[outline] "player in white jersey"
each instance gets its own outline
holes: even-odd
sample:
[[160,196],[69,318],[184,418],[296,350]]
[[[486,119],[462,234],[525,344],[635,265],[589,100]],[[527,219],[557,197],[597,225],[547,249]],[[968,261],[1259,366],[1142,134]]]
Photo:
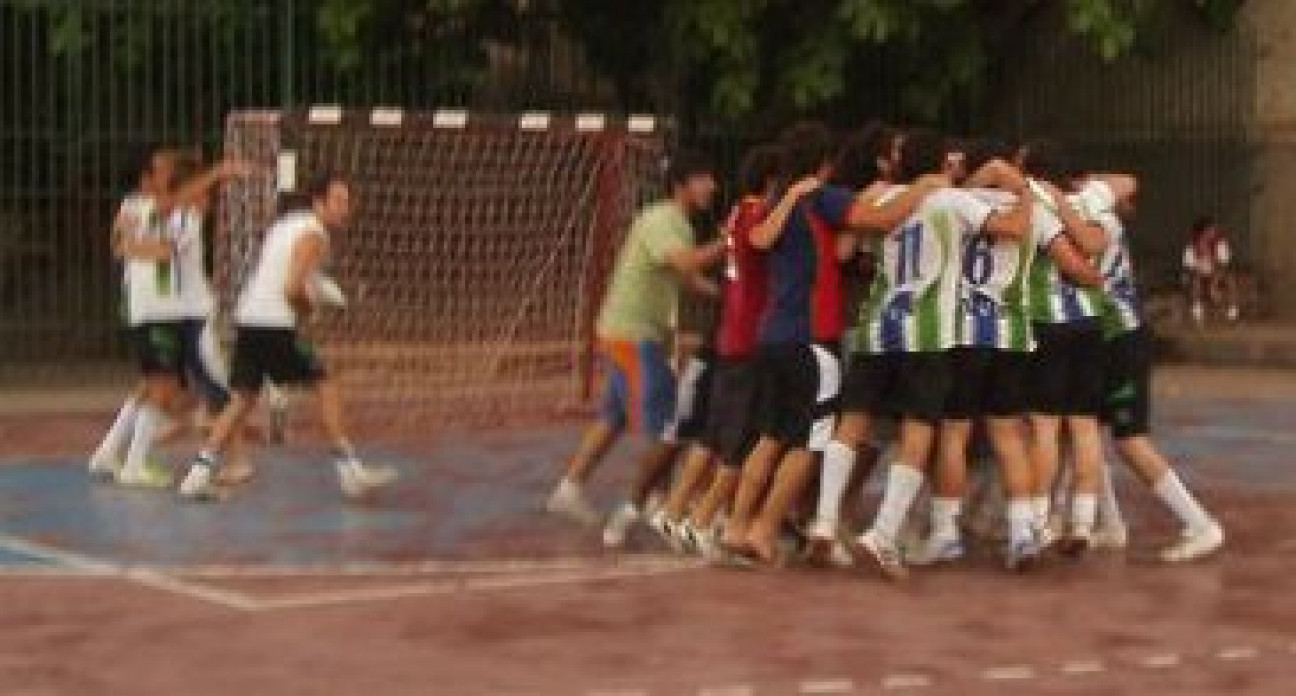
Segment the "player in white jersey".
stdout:
[[335,381],[329,378],[313,346],[299,332],[300,326],[320,301],[320,272],[329,251],[329,234],[341,231],[350,219],[353,206],[350,186],[343,178],[327,174],[312,181],[306,189],[310,207],[285,214],[267,232],[256,268],[239,298],[235,318],[238,329],[230,381],[234,395],[213,426],[205,446],[194,459],[180,488],[180,494],[188,499],[209,500],[217,496],[214,480],[222,453],[254,407],[267,378],[280,385],[303,384],[313,387],[321,406],[321,420],[334,451],[341,489],[350,498],[390,483],[396,475],[390,467],[365,466],[357,456],[344,427],[341,394]]
[[[1030,206],[1023,196],[1007,211],[998,211],[960,189],[943,188],[929,194],[910,216],[883,239],[877,282],[861,316],[861,323],[842,395],[843,413],[899,416],[900,434],[896,460],[889,466],[884,496],[871,528],[850,543],[855,555],[872,560],[888,577],[899,578],[905,574],[897,543],[900,528],[922,484],[934,443],[935,427],[943,413],[951,382],[947,352],[956,345],[961,246],[980,232],[1000,237],[1020,237],[1028,230]],[[901,149],[900,182],[911,183],[923,176],[942,173],[947,153],[946,141],[933,131],[919,130],[908,134]],[[825,457],[854,454],[849,443],[840,442],[840,429]],[[813,534],[818,537],[835,533],[835,521],[819,518]],[[827,494],[840,497],[840,491],[821,490],[821,510]]]
[[[1103,324],[1105,339],[1105,395],[1102,418],[1109,428],[1119,456],[1176,518],[1182,529],[1181,538],[1160,553],[1166,562],[1185,562],[1214,553],[1223,545],[1225,536],[1222,527],[1195,498],[1151,438],[1151,397],[1152,335],[1143,320],[1123,221],[1117,210],[1095,211],[1095,221],[1104,227],[1111,241],[1100,263],[1104,279]],[[1107,503],[1100,506],[1099,538],[1104,534],[1112,546],[1124,546],[1125,530],[1111,486],[1110,472],[1104,471]],[[1089,183],[1079,182],[1075,193],[1082,195],[1092,187]]]
[[[220,179],[237,174],[243,168],[237,162],[225,162],[175,187],[176,154],[169,149],[151,152],[146,165],[141,168],[135,191],[124,199],[113,226],[113,250],[124,263],[125,315],[132,332],[144,382],[121,408],[112,426],[90,459],[91,475],[115,478],[120,484],[158,488],[170,484],[165,472],[146,466],[148,455],[179,393],[183,369],[183,347],[176,244],[166,220],[174,210],[197,202]],[[119,462],[123,447],[127,449],[124,463]]]
[[[949,359],[954,380],[941,426],[939,456],[934,482],[931,534],[910,560],[921,565],[962,558],[963,548],[958,522],[964,497],[968,455],[974,421],[984,421],[986,436],[995,454],[1008,503],[1009,537],[1004,560],[1010,569],[1027,568],[1039,553],[1031,509],[1032,473],[1021,426],[1027,411],[1024,384],[1035,344],[1029,321],[1025,285],[1038,248],[1045,251],[1072,279],[1089,286],[1100,286],[1101,276],[1070,242],[1063,223],[1048,207],[1032,203],[1030,234],[1018,239],[995,239],[985,234],[972,237],[962,247],[961,274],[956,345]],[[999,210],[1017,203],[1010,190],[1025,191],[1028,185],[1018,170],[1000,158],[986,162],[975,151],[966,162],[977,169],[965,184],[970,193]]]

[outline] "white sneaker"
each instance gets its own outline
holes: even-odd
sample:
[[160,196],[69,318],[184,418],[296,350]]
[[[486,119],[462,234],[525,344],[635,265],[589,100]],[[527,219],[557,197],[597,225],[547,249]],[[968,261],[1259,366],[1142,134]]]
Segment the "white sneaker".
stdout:
[[682,536],[684,545],[692,551],[706,560],[714,562],[722,560],[725,554],[718,541],[719,534],[717,526],[707,530],[697,529],[692,521],[686,518],[683,523],[677,529],[677,533]]
[[664,509],[658,509],[649,516],[649,525],[672,551],[677,554],[686,554],[686,549],[680,538],[678,530],[679,524],[671,522]]
[[398,475],[397,470],[390,466],[366,465],[359,462],[339,462],[337,466],[340,486],[345,497],[352,498],[358,498],[375,489],[389,485],[397,479]]
[[1180,563],[1195,560],[1209,555],[1219,550],[1223,546],[1225,539],[1224,529],[1217,523],[1213,522],[1210,526],[1200,530],[1186,530],[1179,541],[1163,550],[1160,555],[1162,560],[1168,563]]
[[553,491],[548,500],[545,507],[546,511],[552,514],[564,516],[586,526],[593,527],[598,526],[602,520],[602,516],[588,501],[584,495],[580,484],[564,478]]
[[911,553],[905,554],[905,561],[911,565],[928,566],[951,562],[962,559],[965,554],[965,548],[960,538],[947,538],[929,537],[918,544]]
[[1106,524],[1099,527],[1093,534],[1091,540],[1092,547],[1096,550],[1122,550],[1128,547],[1128,529],[1123,525]]
[[603,531],[603,543],[606,548],[613,549],[619,549],[623,547],[630,530],[636,522],[640,519],[641,515],[639,511],[632,503],[626,502],[613,513]]
[[218,490],[213,481],[213,471],[211,465],[196,463],[191,465],[179,488],[179,495],[184,498],[196,501],[212,501],[218,498]]
[[856,557],[858,564],[866,562],[880,571],[886,579],[895,580],[904,580],[908,575],[900,552],[895,543],[885,538],[873,528],[851,540],[850,548],[852,555]]
[[121,461],[111,458],[97,458],[92,456],[89,462],[88,469],[89,474],[93,480],[103,482],[110,482],[116,479],[116,477],[122,465]]
[[844,543],[834,539],[828,558],[828,563],[835,568],[849,568],[855,566],[855,559]]

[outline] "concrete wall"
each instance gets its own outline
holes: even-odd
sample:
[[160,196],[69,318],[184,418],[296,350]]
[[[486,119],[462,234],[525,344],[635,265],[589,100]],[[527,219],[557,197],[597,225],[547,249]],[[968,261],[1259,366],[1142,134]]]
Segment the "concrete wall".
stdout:
[[1287,299],[1296,297],[1296,3],[1289,0],[1256,0],[1245,4],[1243,12],[1243,29],[1253,41],[1256,65],[1255,76],[1254,110],[1251,115],[1250,134],[1255,150],[1251,204],[1252,229],[1251,250],[1270,292],[1269,305],[1277,316],[1289,319],[1296,318],[1296,303]]

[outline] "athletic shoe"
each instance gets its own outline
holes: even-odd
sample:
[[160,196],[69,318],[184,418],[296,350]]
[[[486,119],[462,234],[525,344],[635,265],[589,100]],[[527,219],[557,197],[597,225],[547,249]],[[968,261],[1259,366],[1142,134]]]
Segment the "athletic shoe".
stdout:
[[837,538],[837,525],[830,521],[816,518],[810,525],[806,535],[806,542],[803,557],[808,564],[817,567],[828,567],[833,565],[833,555],[835,547],[840,545]]
[[115,480],[122,464],[119,460],[107,458],[96,458],[92,457],[89,462],[88,468],[88,472],[93,481],[108,483]]
[[1168,563],[1182,563],[1205,557],[1217,551],[1224,545],[1225,535],[1223,528],[1215,521],[1211,525],[1201,530],[1185,530],[1179,541],[1162,551],[1160,555],[1162,560]]
[[619,549],[623,547],[631,529],[641,516],[640,512],[632,503],[626,502],[621,505],[611,516],[603,531],[602,539],[605,547],[611,549]]
[[886,539],[875,530],[871,529],[851,540],[849,546],[851,553],[856,559],[857,564],[875,567],[887,580],[902,580],[908,576],[900,551],[894,543]]
[[156,489],[169,488],[172,484],[172,475],[168,468],[156,462],[148,461],[144,466],[137,470],[125,467],[117,471],[115,478],[117,485],[133,488]]
[[[683,554],[690,554],[705,555],[703,547],[707,544],[706,533],[695,528],[691,520],[687,517],[672,526],[673,538]],[[719,548],[712,539],[711,546],[718,553]]]
[[215,501],[218,496],[218,490],[213,481],[214,476],[211,466],[201,463],[194,463],[190,467],[179,488],[180,497],[196,501]]
[[1078,558],[1083,555],[1093,547],[1093,536],[1091,532],[1078,531],[1074,531],[1056,543],[1056,548],[1059,553],[1070,558]]
[[677,554],[682,554],[686,552],[684,547],[677,536],[676,524],[671,522],[664,509],[658,509],[649,516],[649,525],[672,551]]
[[389,485],[397,479],[398,475],[397,470],[393,467],[388,466],[368,465],[358,462],[339,462],[337,466],[340,486],[344,495],[349,498],[358,498],[375,489]]
[[1004,561],[1006,569],[1013,572],[1024,572],[1030,570],[1038,563],[1041,552],[1041,547],[1037,539],[1028,539],[1010,543],[1006,547]]
[[601,524],[602,516],[588,501],[584,495],[580,484],[564,478],[553,491],[546,504],[545,509],[549,513],[566,517],[586,526],[595,527]]
[[1091,539],[1092,547],[1096,550],[1124,550],[1128,545],[1128,529],[1123,525],[1113,525],[1109,524],[1100,526],[1093,534]]
[[905,554],[905,561],[910,564],[921,566],[929,566],[961,560],[965,554],[965,549],[961,539],[955,538],[942,538],[930,537],[920,543],[910,552]]

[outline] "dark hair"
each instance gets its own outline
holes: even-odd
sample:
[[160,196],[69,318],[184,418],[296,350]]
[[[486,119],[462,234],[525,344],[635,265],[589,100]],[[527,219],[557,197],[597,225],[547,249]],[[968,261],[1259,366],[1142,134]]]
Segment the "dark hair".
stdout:
[[739,167],[738,183],[741,195],[763,195],[768,187],[779,177],[779,172],[782,162],[783,152],[776,143],[763,143],[750,148],[744,155]]
[[1207,231],[1216,225],[1216,221],[1214,217],[1209,215],[1201,215],[1195,219],[1190,228],[1190,233],[1193,239],[1199,238]]
[[975,173],[992,160],[999,159],[1011,162],[1014,152],[1013,147],[1005,140],[994,138],[978,138],[967,142],[963,150],[966,171],[970,175]]
[[699,152],[687,149],[678,151],[669,158],[666,170],[666,182],[668,189],[673,189],[686,183],[695,176],[714,174],[714,166],[708,157]]
[[197,148],[175,150],[175,176],[174,183],[177,187],[189,181],[204,171],[204,165],[201,150]]
[[308,178],[305,185],[301,191],[304,202],[308,205],[327,197],[329,191],[334,184],[341,184],[345,186],[349,186],[347,179],[339,173],[329,171],[317,174]]
[[816,174],[831,159],[834,138],[831,130],[820,122],[804,121],[795,124],[784,130],[777,141],[784,152],[782,174],[791,180]]
[[942,172],[945,164],[947,152],[947,144],[945,138],[935,130],[924,128],[908,130],[901,147],[898,177],[900,183],[909,183],[924,175]]
[[1061,188],[1067,187],[1080,172],[1069,152],[1059,143],[1052,140],[1042,139],[1026,143],[1021,150],[1021,167],[1023,172],[1030,177],[1050,182]]
[[880,178],[882,174],[878,166],[878,160],[889,157],[891,144],[899,131],[874,120],[863,128],[847,136],[834,162],[831,183],[853,190],[861,190]]

